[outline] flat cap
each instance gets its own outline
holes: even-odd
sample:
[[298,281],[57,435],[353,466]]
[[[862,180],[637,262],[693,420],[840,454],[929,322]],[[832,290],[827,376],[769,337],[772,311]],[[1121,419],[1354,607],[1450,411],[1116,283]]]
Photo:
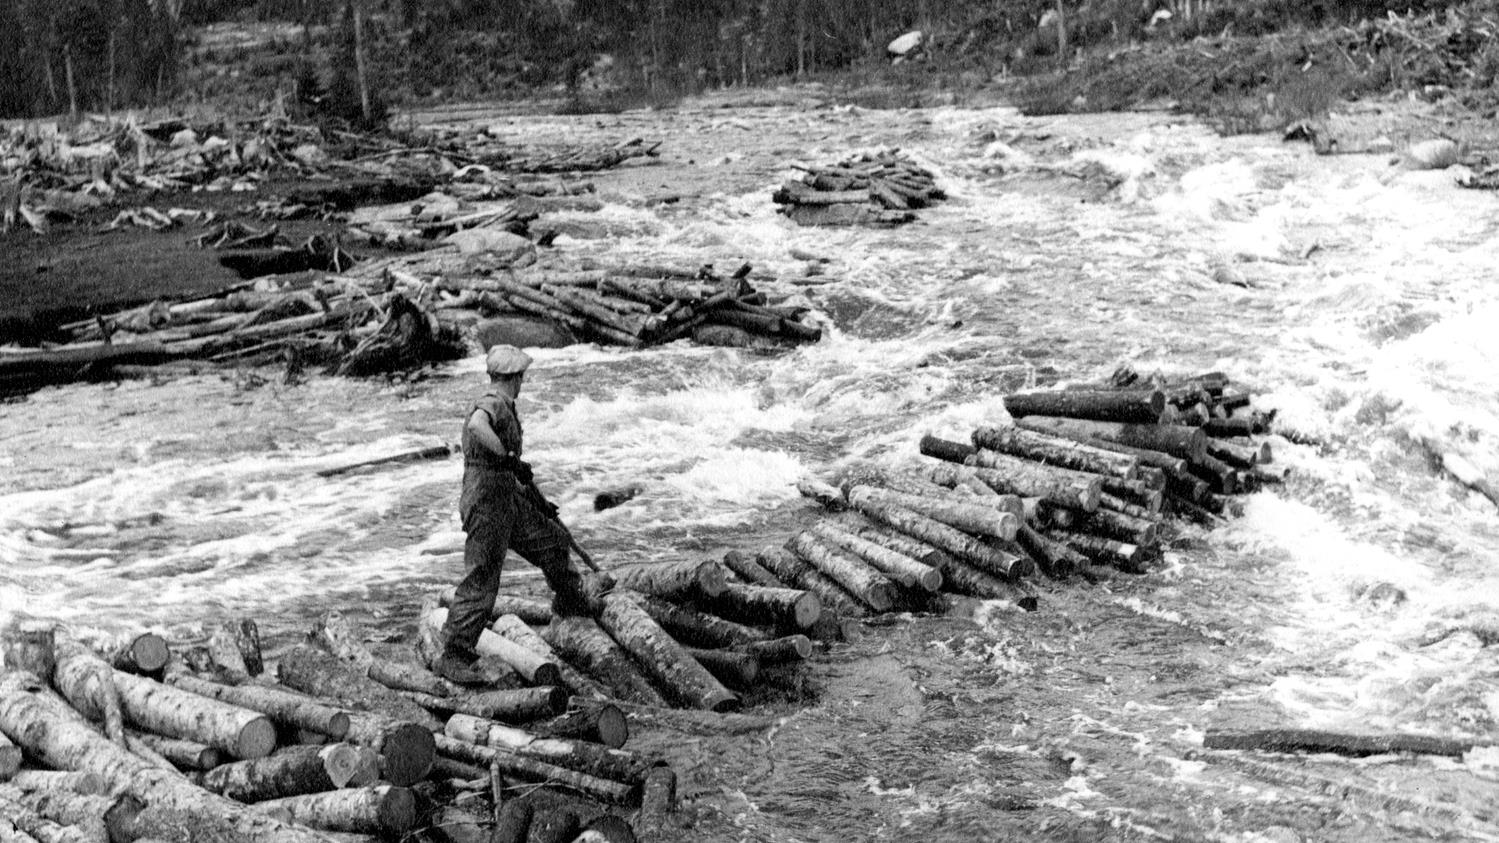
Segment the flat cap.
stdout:
[[498,345],[490,348],[486,357],[486,369],[490,375],[510,375],[524,372],[532,362],[532,358],[514,346],[508,345]]

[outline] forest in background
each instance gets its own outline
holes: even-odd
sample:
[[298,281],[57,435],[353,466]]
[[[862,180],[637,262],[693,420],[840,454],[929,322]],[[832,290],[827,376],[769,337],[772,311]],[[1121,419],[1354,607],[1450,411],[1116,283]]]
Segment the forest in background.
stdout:
[[[702,89],[830,76],[917,86],[1011,86],[1035,112],[1122,107],[1155,97],[1234,96],[1266,87],[1314,90],[1291,98],[1306,106],[1314,101],[1412,81],[1398,70],[1416,47],[1447,48],[1439,61],[1480,81],[1494,41],[1495,0],[1311,0],[640,0],[103,0],[0,0],[0,116],[20,117],[188,102],[209,102],[254,109],[278,97],[320,103],[329,114],[356,117],[361,98],[353,77],[362,66],[377,106],[567,92],[577,106],[600,110],[661,102]],[[248,43],[221,43],[208,36],[222,22],[284,25],[271,37]],[[911,29],[926,34],[923,60],[891,67],[884,45]],[[1423,29],[1402,42],[1400,24]],[[1381,61],[1358,61],[1384,51]]]

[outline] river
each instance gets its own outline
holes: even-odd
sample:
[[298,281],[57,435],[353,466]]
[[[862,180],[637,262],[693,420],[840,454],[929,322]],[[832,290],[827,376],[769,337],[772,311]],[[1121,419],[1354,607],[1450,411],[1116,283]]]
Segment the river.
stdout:
[[[581,542],[604,564],[697,557],[779,543],[816,517],[793,483],[863,465],[916,465],[923,432],[963,440],[975,425],[1005,419],[1000,396],[1017,388],[1104,378],[1119,365],[1173,374],[1223,370],[1320,447],[1272,439],[1291,481],[1248,498],[1245,516],[1213,531],[1184,527],[1155,571],[1101,585],[1038,582],[1042,609],[1029,615],[993,606],[973,619],[892,617],[811,664],[795,694],[771,695],[758,710],[780,716],[773,729],[745,735],[644,735],[680,770],[685,840],[1270,840],[1499,839],[1499,750],[1479,749],[1462,759],[1287,757],[1202,751],[1208,727],[1290,725],[1491,738],[1499,710],[1499,520],[1492,502],[1455,481],[1450,469],[1496,477],[1499,452],[1499,205],[1492,194],[1457,189],[1452,171],[1416,171],[1383,154],[1324,156],[1270,135],[1221,138],[1189,119],[1161,113],[1026,118],[1000,105],[881,111],[830,104],[813,89],[693,100],[674,110],[566,117],[449,110],[421,120],[478,120],[520,143],[663,138],[662,157],[596,176],[603,211],[553,214],[558,248],[613,261],[756,267],[752,282],[778,300],[805,300],[826,327],[821,343],[778,354],[682,345],[636,352],[586,346],[539,351],[520,400],[530,461]],[[48,389],[0,411],[0,616],[27,613],[108,631],[152,624],[184,643],[202,638],[204,623],[233,614],[256,617],[271,646],[284,646],[324,608],[340,608],[391,639],[408,634],[417,594],[453,582],[460,571],[456,458],[321,479],[316,470],[415,445],[455,440],[466,403],[483,389],[482,362],[473,356],[411,383],[313,377],[291,386],[272,370]],[[792,168],[894,146],[935,171],[950,198],[896,229],[798,229],[776,214],[768,195]],[[644,490],[628,504],[596,514],[593,494],[630,483]],[[803,275],[808,255],[824,256],[827,284],[768,282]],[[516,588],[538,584],[517,564]]]

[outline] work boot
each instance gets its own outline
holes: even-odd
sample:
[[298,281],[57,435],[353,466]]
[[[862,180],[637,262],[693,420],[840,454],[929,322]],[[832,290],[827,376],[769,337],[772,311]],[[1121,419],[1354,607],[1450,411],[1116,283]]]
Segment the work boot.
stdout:
[[570,566],[544,573],[554,592],[552,603],[552,612],[558,616],[592,617],[594,613],[578,572]]
[[491,684],[490,679],[473,663],[464,662],[457,657],[450,654],[443,654],[433,667],[433,672],[439,676],[455,684],[465,686],[483,686]]

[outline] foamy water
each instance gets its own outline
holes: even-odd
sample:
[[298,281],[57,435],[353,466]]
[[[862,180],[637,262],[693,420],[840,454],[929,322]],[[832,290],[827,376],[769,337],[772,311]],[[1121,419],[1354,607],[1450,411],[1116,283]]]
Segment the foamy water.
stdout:
[[[760,285],[774,297],[809,302],[827,327],[822,343],[775,355],[678,345],[635,353],[586,347],[540,352],[521,401],[529,457],[579,539],[605,562],[711,553],[725,538],[778,544],[799,475],[825,474],[858,462],[916,463],[916,439],[926,431],[961,439],[976,425],[1003,420],[1002,393],[1031,384],[1104,377],[1119,363],[1176,373],[1223,369],[1287,422],[1327,440],[1323,449],[1274,440],[1278,458],[1297,472],[1288,486],[1254,496],[1243,519],[1209,534],[1188,530],[1211,551],[1171,551],[1154,599],[1125,608],[1232,641],[1257,640],[1258,697],[1310,725],[1409,727],[1439,733],[1485,734],[1499,713],[1499,557],[1496,507],[1439,469],[1442,454],[1489,477],[1499,476],[1499,208],[1492,195],[1455,189],[1451,173],[1407,172],[1374,155],[1321,158],[1270,137],[1218,139],[1200,127],[1156,115],[1026,119],[1007,109],[885,113],[748,109],[728,115],[710,109],[681,115],[630,114],[599,126],[562,118],[507,123],[515,131],[569,138],[662,127],[712,185],[680,206],[641,207],[639,197],[667,185],[600,182],[606,211],[564,217],[605,227],[611,239],[558,238],[559,248],[615,260],[730,266],[746,260],[768,275],[800,272],[794,252],[827,256],[830,286]],[[449,366],[446,378],[403,387],[314,379],[303,386],[240,391],[218,378],[56,389],[0,411],[7,482],[0,487],[0,608],[106,626],[163,625],[186,634],[221,611],[248,613],[289,630],[323,603],[368,599],[398,615],[417,591],[457,576],[457,458],[322,479],[317,469],[456,437],[463,408],[484,387],[477,358]],[[900,230],[799,230],[776,215],[767,197],[792,160],[814,163],[894,144],[938,171],[951,199]],[[619,509],[593,513],[595,492],[633,483],[644,491]],[[64,409],[86,407],[97,426],[37,432]],[[273,446],[218,442],[227,431],[263,431]],[[1093,795],[1081,777],[1062,799],[1084,805]],[[240,400],[234,413],[193,409]]]

